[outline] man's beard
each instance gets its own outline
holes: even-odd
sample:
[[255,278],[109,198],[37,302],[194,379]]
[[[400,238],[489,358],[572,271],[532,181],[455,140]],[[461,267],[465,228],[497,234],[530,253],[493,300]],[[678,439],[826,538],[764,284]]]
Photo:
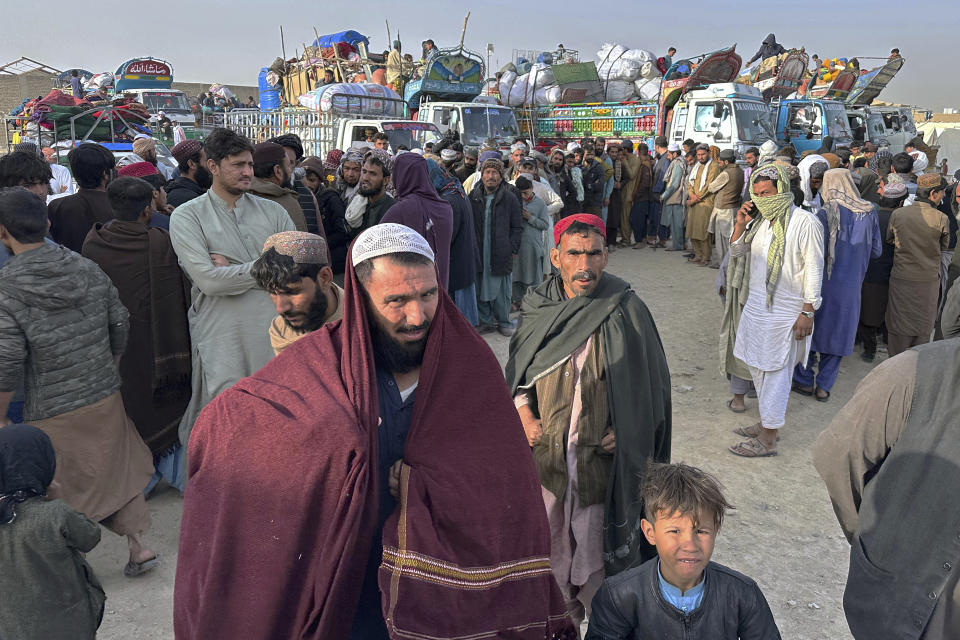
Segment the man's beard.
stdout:
[[313,299],[308,308],[300,326],[293,325],[285,314],[282,316],[287,326],[296,331],[306,333],[315,331],[324,325],[329,303],[325,294],[318,288]]
[[383,189],[382,186],[374,188],[372,187],[365,188],[359,185],[357,193],[362,196],[367,197],[374,196],[380,193]]
[[212,175],[206,167],[198,166],[194,175],[194,179],[198,186],[203,189],[209,189],[212,185],[213,180]]
[[426,321],[418,327],[406,326],[400,330],[417,331],[426,329],[428,333],[424,338],[415,342],[398,342],[382,327],[375,311],[371,310],[368,303],[367,310],[368,324],[370,328],[375,361],[378,366],[392,373],[408,373],[418,368],[422,365],[426,344],[429,337],[430,322]]
[[[592,271],[586,270],[580,270],[573,275],[571,279],[572,282],[582,281],[585,282],[592,282],[596,280],[597,276]],[[584,293],[579,290],[574,288],[574,291],[577,291],[579,296]]]
[[708,157],[707,159],[699,160],[699,159],[697,160],[700,164],[704,165],[708,163],[709,159]]

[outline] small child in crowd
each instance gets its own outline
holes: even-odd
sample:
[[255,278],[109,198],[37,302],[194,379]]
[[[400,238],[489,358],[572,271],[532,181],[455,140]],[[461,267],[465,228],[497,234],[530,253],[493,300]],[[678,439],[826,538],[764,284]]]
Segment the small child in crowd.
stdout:
[[726,501],[717,480],[699,469],[685,465],[651,463],[642,484],[646,518],[641,521],[641,527],[648,541],[657,547],[658,557],[605,580],[592,602],[592,608],[586,640],[633,640],[659,638],[684,638],[708,640],[780,640],[780,635],[770,609],[759,587],[752,579],[710,560],[725,510],[733,507]]
[[82,554],[93,549],[101,541],[99,525],[58,500],[48,500],[44,497],[54,477],[56,462],[54,450],[49,438],[41,429],[20,424],[0,428],[0,571],[0,637],[21,640],[93,640],[102,619],[105,596],[100,584]]

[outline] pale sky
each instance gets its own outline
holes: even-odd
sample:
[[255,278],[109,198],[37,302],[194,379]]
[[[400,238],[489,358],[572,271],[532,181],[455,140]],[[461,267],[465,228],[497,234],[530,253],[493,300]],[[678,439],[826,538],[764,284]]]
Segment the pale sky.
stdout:
[[955,78],[960,65],[960,48],[954,46],[960,11],[952,2],[917,0],[908,3],[885,0],[846,2],[811,0],[789,3],[680,1],[662,2],[599,2],[592,0],[533,2],[486,0],[478,3],[369,0],[273,3],[262,0],[234,0],[227,2],[168,0],[132,8],[127,0],[99,0],[93,13],[78,13],[76,0],[45,0],[42,11],[24,10],[10,16],[0,44],[0,65],[24,55],[61,69],[80,67],[96,72],[112,71],[131,57],[153,56],[173,63],[176,81],[256,85],[258,71],[281,55],[279,25],[283,25],[288,57],[314,39],[313,25],[322,34],[354,29],[370,38],[372,51],[388,50],[385,19],[390,21],[391,36],[400,33],[405,52],[418,53],[420,41],[432,37],[440,48],[458,44],[466,11],[472,10],[465,45],[483,55],[488,42],[495,46],[491,67],[508,63],[513,49],[551,49],[559,43],[580,51],[581,60],[593,60],[603,42],[614,42],[664,55],[667,46],[675,45],[681,58],[735,44],[744,61],[751,57],[769,31],[787,48],[805,46],[808,53],[828,57],[886,57],[892,47],[899,47],[907,63],[879,99],[930,108],[960,107],[960,87]]

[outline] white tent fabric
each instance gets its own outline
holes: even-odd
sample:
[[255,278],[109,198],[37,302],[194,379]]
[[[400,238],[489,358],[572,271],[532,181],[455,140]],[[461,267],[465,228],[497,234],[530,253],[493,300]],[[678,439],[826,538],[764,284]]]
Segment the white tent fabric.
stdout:
[[943,160],[947,161],[948,174],[952,174],[956,169],[960,169],[960,123],[943,123],[931,122],[918,125],[917,130],[923,133],[925,142],[932,146],[939,146],[937,157],[938,166]]

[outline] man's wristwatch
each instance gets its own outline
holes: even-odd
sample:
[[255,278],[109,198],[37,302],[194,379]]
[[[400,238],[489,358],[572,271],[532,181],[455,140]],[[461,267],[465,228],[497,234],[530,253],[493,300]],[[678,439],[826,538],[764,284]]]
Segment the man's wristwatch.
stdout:
[[800,314],[808,318],[813,319],[815,315],[816,314],[812,311],[801,311]]

